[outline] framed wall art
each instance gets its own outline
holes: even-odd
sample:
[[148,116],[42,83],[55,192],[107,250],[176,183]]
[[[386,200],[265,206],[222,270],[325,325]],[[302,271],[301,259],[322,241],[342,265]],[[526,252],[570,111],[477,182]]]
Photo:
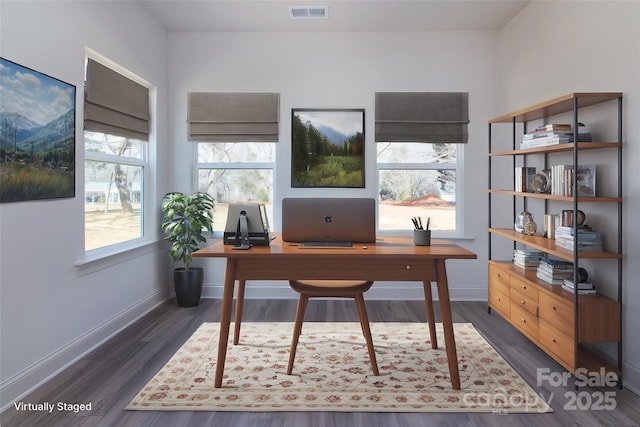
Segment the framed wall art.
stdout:
[[0,57],[0,202],[13,202],[33,200],[75,197],[75,105],[76,87],[57,79]]
[[291,180],[292,187],[330,187],[365,188],[365,160],[364,155],[365,141],[364,137],[365,121],[365,109],[328,109],[296,108],[292,110],[291,124],[292,159]]

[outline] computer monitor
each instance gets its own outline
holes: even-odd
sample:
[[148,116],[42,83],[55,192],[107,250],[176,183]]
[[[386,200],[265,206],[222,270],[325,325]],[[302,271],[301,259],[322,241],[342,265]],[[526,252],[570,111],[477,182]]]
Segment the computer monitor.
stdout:
[[370,243],[376,241],[376,227],[375,214],[376,208],[375,199],[371,198],[284,198],[282,205],[282,240],[290,242],[333,242]]
[[[270,240],[269,229],[269,223],[264,204],[252,203],[229,204],[228,210],[227,221],[223,237],[225,244],[244,245],[250,244],[253,245],[269,245]],[[246,223],[246,230],[241,230],[241,217]],[[245,241],[241,242],[241,231],[245,231]]]

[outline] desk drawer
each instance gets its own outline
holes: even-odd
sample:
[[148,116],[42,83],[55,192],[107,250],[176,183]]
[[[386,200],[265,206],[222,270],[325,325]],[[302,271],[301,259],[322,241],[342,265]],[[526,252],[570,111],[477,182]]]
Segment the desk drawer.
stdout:
[[511,289],[513,289],[537,303],[539,298],[538,294],[538,290],[536,286],[524,280],[519,277],[512,275],[510,281]]
[[236,279],[255,280],[272,280],[305,279],[309,280],[336,279],[340,280],[415,281],[436,281],[435,260],[424,259],[414,261],[378,260],[348,256],[339,257],[328,253],[325,257],[318,255],[311,257],[296,257],[292,259],[273,257],[247,257],[239,258],[237,262]]

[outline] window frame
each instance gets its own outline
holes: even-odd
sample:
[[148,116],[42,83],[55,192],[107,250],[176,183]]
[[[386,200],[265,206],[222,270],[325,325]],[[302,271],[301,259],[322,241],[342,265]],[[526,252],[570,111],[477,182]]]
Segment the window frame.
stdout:
[[[134,139],[142,143],[140,149],[141,155],[139,159],[134,157],[114,155],[87,150],[84,124],[82,129],[83,139],[83,166],[89,161],[138,167],[142,169],[140,177],[140,236],[130,239],[91,249],[86,249],[86,227],[84,206],[86,181],[86,175],[83,168],[83,197],[83,247],[84,259],[76,264],[76,267],[89,273],[102,267],[93,264],[102,260],[120,260],[118,255],[133,251],[147,250],[143,247],[154,245],[148,225],[152,223],[151,219],[153,198],[151,192],[155,186],[152,181],[151,170],[151,143],[155,138],[155,123],[157,115],[155,106],[156,94],[156,87],[115,62],[86,47],[85,52],[84,72],[86,73],[86,61],[90,59],[109,67],[131,80],[149,89],[149,103],[150,125],[148,140]],[[101,132],[106,135],[114,135],[108,133]]]
[[[229,141],[225,142],[215,141],[193,141],[193,162],[194,166],[193,181],[193,188],[199,189],[199,173],[201,169],[236,170],[272,170],[272,189],[273,187],[272,201],[275,211],[276,188],[275,184],[277,180],[276,174],[277,166],[277,142],[245,142]],[[273,157],[273,162],[199,162],[198,148],[200,143],[209,144],[273,144]],[[225,220],[225,224],[217,223],[218,230],[214,229],[213,237],[222,238],[226,222]],[[268,218],[270,224],[273,228],[273,218]]]
[[[463,190],[464,174],[464,162],[463,157],[465,144],[453,144],[456,148],[456,163],[436,163],[432,162],[428,163],[410,162],[405,163],[383,162],[378,162],[376,155],[377,189],[377,195],[379,198],[380,190],[380,171],[388,170],[428,171],[433,170],[454,170],[456,175],[455,194],[456,199],[455,208],[455,231],[433,230],[433,236],[443,238],[464,238],[464,233],[462,216],[464,200]],[[380,230],[378,224],[378,234],[385,235],[410,234],[412,231],[408,225],[406,229],[388,230]],[[376,142],[376,144],[396,144],[385,142]],[[378,147],[376,145],[376,154]]]

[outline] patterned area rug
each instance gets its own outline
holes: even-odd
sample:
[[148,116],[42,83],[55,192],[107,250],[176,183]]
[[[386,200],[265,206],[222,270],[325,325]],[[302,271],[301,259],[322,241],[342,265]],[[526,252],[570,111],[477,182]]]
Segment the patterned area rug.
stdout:
[[461,379],[461,391],[451,390],[441,324],[437,324],[439,349],[431,349],[427,323],[371,323],[380,376],[373,376],[359,323],[304,322],[292,375],[285,375],[293,323],[249,323],[242,324],[242,334],[239,345],[229,344],[223,386],[220,390],[213,387],[219,327],[217,323],[204,323],[158,373],[138,394],[126,408],[134,410],[285,411],[398,412],[552,412],[551,408],[502,358],[480,335],[471,324],[454,324]]

